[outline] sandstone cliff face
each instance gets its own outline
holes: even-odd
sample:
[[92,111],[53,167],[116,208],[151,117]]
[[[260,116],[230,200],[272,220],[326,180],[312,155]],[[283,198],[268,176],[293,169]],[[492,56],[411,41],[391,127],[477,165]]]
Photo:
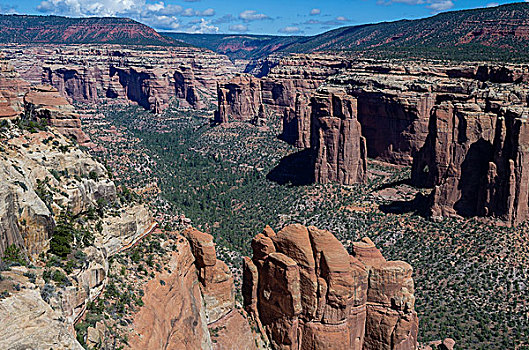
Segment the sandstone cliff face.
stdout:
[[9,63],[0,56],[0,119],[11,119],[15,118],[23,113],[23,106],[22,99],[29,89],[29,83],[19,77],[20,76]]
[[176,105],[183,108],[204,109],[211,109],[217,100],[217,82],[233,76],[238,68],[225,56],[206,50],[187,47],[181,48],[159,47],[148,50],[137,50],[130,46],[94,44],[95,45],[41,45],[37,46],[27,45],[5,48],[6,55],[18,71],[23,72],[23,78],[34,83],[50,85],[56,88],[62,96],[71,101],[90,104],[103,102],[124,104],[133,103],[158,113],[164,111],[173,100]]
[[[97,207],[100,200],[112,203],[116,201],[116,191],[114,183],[108,179],[106,169],[53,129],[36,133],[31,133],[11,127],[1,133],[3,156],[0,160],[0,256],[4,255],[5,248],[14,244],[26,256],[34,262],[39,254],[48,250],[49,242],[56,224],[57,215],[67,209],[75,215],[81,215],[91,208]],[[11,336],[1,338],[10,342],[8,346],[0,346],[6,348],[17,346],[36,348],[81,348],[73,335],[73,325],[84,313],[88,301],[92,301],[99,296],[105,285],[108,274],[108,256],[132,244],[152,229],[152,217],[142,205],[117,209],[115,216],[102,218],[102,231],[95,234],[94,245],[82,249],[84,262],[68,273],[69,283],[62,286],[54,286],[55,290],[44,302],[40,297],[43,289],[48,288],[38,274],[36,283],[29,283],[22,275],[26,270],[13,274],[12,278],[30,290],[34,289],[37,296],[29,302],[34,297],[15,291],[4,300],[6,310],[15,306],[18,311],[6,311],[18,314],[12,326],[21,332],[15,332],[10,328]],[[32,316],[37,311],[39,316]],[[38,329],[40,324],[47,324]],[[52,305],[54,312],[49,311]]]
[[[310,147],[310,123],[305,124],[301,121],[292,122],[294,112],[302,113],[301,108],[305,111],[305,102],[310,101],[310,95],[330,76],[337,73],[348,65],[348,61],[340,57],[319,54],[315,55],[294,54],[284,57],[274,57],[258,62],[250,72],[258,77],[242,79],[238,76],[232,80],[219,82],[218,109],[216,121],[223,122],[230,120],[252,120],[261,107],[265,116],[278,118],[285,116],[284,128],[282,137],[285,141],[295,144],[299,147],[306,148]],[[231,93],[234,98],[228,98],[226,91],[241,91],[244,95],[240,93]],[[250,110],[239,107],[242,100],[249,106]],[[249,87],[248,83],[252,85],[251,92],[246,92]]]
[[[156,113],[163,112],[174,99],[179,107],[199,109],[208,108],[216,102],[216,82],[235,73],[236,67],[225,57],[206,50],[190,48],[167,49],[161,48],[151,51],[140,51],[119,46],[101,45],[99,46],[68,46],[52,54],[43,64],[43,83],[49,84],[57,88],[61,95],[75,101],[92,104],[102,101],[125,103],[135,103]],[[14,60],[21,65],[26,65],[22,59]]]
[[[107,169],[95,160],[65,136],[77,135],[77,141],[82,140],[79,119],[73,108],[54,88],[38,86],[15,97],[24,108],[19,115],[23,121],[15,126],[11,121],[4,123],[0,131],[1,148],[0,169],[0,254],[2,258],[7,247],[14,246],[20,249],[21,258],[37,263],[37,257],[47,251],[60,214],[66,212],[79,217],[103,203],[116,203],[116,185],[109,179]],[[83,258],[82,263],[71,268],[65,283],[54,285],[44,279],[42,269],[21,267],[10,272],[9,280],[17,281],[22,288],[16,288],[1,300],[0,312],[8,313],[1,320],[9,320],[9,327],[5,326],[6,334],[0,341],[1,348],[45,348],[70,349],[81,348],[74,335],[73,324],[84,313],[88,301],[93,301],[103,290],[108,274],[108,257],[124,247],[132,244],[152,228],[152,218],[143,206],[126,206],[116,210],[113,216],[99,217],[102,229],[94,235],[94,245],[84,246],[76,243]],[[48,125],[43,130],[26,124],[29,119],[39,121],[46,120]],[[25,278],[34,275],[33,281]]]
[[53,126],[63,135],[75,139],[79,144],[83,144],[89,141],[88,136],[82,131],[79,116],[75,111],[74,107],[63,97],[59,95],[58,90],[50,86],[34,86],[24,97],[24,107],[25,117],[31,120],[46,121],[46,124]]
[[[494,216],[515,224],[527,219],[527,190],[524,178],[525,120],[527,113],[527,74],[523,67],[513,66],[499,67],[484,65],[448,66],[432,64],[423,66],[378,64],[360,61],[356,66],[342,70],[341,74],[328,78],[325,84],[315,92],[308,107],[296,106],[294,112],[285,113],[284,125],[299,131],[309,125],[312,132],[311,144],[314,154],[315,180],[324,183],[330,181],[348,184],[363,181],[361,171],[366,166],[357,166],[359,159],[365,159],[364,153],[376,159],[399,164],[413,164],[412,181],[417,185],[434,187],[430,203],[432,216]],[[347,116],[342,106],[353,105],[354,118],[360,123],[351,128],[333,116]],[[339,97],[321,97],[339,89],[346,91]],[[338,115],[333,110],[334,100],[341,101]],[[286,137],[295,140],[299,133],[291,133]],[[352,171],[348,177],[343,164]]]
[[[34,257],[46,249],[54,223],[54,215],[63,211],[61,207],[68,208],[74,215],[87,210],[91,207],[95,207],[98,199],[114,201],[116,192],[114,184],[106,177],[106,169],[72,144],[57,132],[21,133],[14,129],[3,135],[3,152],[7,157],[0,160],[0,172],[2,191],[0,191],[3,198],[0,213],[1,230],[0,255],[8,245],[16,244],[26,251],[29,256]],[[98,176],[97,181],[88,177],[91,172]],[[56,174],[68,174],[71,178],[64,176],[55,177],[52,172]],[[52,186],[56,191],[51,191]]]
[[2,323],[0,330],[0,348],[5,349],[53,349],[62,350],[77,349],[82,350],[83,348],[75,339],[64,323],[60,321],[61,313],[53,310],[41,297],[37,290],[24,290],[19,293],[16,298],[12,297],[0,300],[0,319]]
[[59,66],[46,66],[45,70],[41,65],[41,80],[45,83],[55,87],[59,91],[61,91],[62,96],[69,97],[75,97],[75,101],[86,103],[96,103],[98,99],[96,75],[94,73],[89,67],[65,66],[57,65]]
[[[254,238],[252,246],[254,252],[253,259],[244,258],[243,292],[245,308],[265,331],[274,349],[417,349],[418,322],[414,307],[412,267],[403,262],[388,262],[379,254],[370,254],[371,259],[364,259],[365,254],[350,256],[344,247],[330,232],[296,224],[285,227],[277,234],[269,228]],[[371,241],[359,243],[371,250],[377,251]]]
[[240,75],[227,82],[219,83],[217,88],[218,102],[218,110],[215,117],[216,121],[221,123],[233,120],[252,120],[257,117],[259,113],[259,109],[262,104],[262,92],[260,79],[249,75]]
[[130,340],[130,349],[212,349],[212,344],[207,325],[206,313],[194,262],[195,260],[188,241],[182,236],[173,237],[177,247],[177,251],[172,253],[170,261],[167,266],[169,272],[161,272],[145,286],[144,300],[145,304],[134,317],[134,328],[136,335]]
[[367,181],[367,156],[365,139],[362,135],[361,125],[357,119],[357,101],[338,90],[331,90],[315,95],[311,100],[311,124],[312,128],[311,135],[311,146],[313,151],[314,177],[315,181],[320,183],[337,182],[348,185]]
[[235,307],[235,289],[233,277],[227,265],[222,261],[217,259],[212,236],[189,227],[183,233],[190,243],[191,250],[195,258],[195,264],[197,271],[204,302],[205,312],[208,327],[212,332],[215,341],[212,349],[257,349],[257,342],[244,313]]
[[528,211],[527,197],[528,195],[525,154],[528,142],[526,135],[526,121],[529,109],[522,106],[517,107],[511,106],[493,110],[482,110],[478,104],[445,102],[437,107],[430,121],[430,133],[427,142],[416,158],[413,167],[413,179],[418,185],[435,186],[431,196],[431,214],[436,217],[451,216],[491,216],[500,218],[512,224],[517,224],[527,219]]
[[348,72],[341,76],[330,79],[330,84],[335,84],[347,87],[349,94],[356,98],[358,108],[357,117],[362,127],[362,134],[366,139],[368,156],[381,160],[399,164],[411,164],[413,155],[422,145],[426,139],[429,116],[432,108],[435,103],[435,94],[431,92],[431,84],[421,84],[418,77],[414,79],[413,76],[401,76],[396,72],[392,74],[381,74],[364,72],[354,73]]

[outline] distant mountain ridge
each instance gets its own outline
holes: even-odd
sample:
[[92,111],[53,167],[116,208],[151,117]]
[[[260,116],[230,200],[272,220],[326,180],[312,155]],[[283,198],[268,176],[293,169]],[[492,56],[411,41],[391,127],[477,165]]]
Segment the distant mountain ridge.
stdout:
[[106,17],[74,18],[55,16],[11,15],[0,15],[0,43],[34,43],[57,44],[115,44],[138,45],[155,45],[170,46],[182,45],[189,46],[161,35],[150,27],[128,18]]
[[529,61],[529,3],[522,2],[487,8],[446,12],[428,18],[413,20],[404,20],[338,28],[315,36],[275,36],[271,35],[158,33],[152,28],[128,18],[71,18],[55,16],[0,15],[0,43],[107,44],[181,46],[198,46],[226,55],[232,59],[259,59],[276,52],[291,53],[306,53],[318,51],[344,52],[356,52],[368,56],[387,58],[424,58],[474,61],[478,60],[519,61]]
[[338,28],[315,36],[295,37],[247,35],[220,35],[168,33],[164,34],[193,45],[205,47],[233,58],[259,58],[275,52],[287,52],[342,51],[357,52],[378,57],[391,58],[426,58],[464,60],[488,60],[525,61],[529,59],[529,3],[514,3],[495,7],[446,12],[428,18],[413,20],[403,20]]
[[411,56],[471,60],[486,60],[490,59],[507,60],[527,59],[529,55],[529,3],[515,3],[495,7],[446,12],[428,18],[415,20],[406,20],[340,28],[315,36],[302,39],[283,49],[290,52],[335,51],[367,51],[386,55],[407,57]]
[[192,45],[209,49],[218,53],[224,54],[233,59],[253,59],[260,58],[281,50],[297,42],[304,38],[299,36],[287,36],[232,34],[200,34],[180,33],[162,32],[162,34],[178,41],[187,43]]

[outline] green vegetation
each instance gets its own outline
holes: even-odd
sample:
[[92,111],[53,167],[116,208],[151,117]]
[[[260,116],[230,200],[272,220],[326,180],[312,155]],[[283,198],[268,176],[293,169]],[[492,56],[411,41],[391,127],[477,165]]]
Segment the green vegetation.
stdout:
[[46,119],[42,119],[38,121],[32,120],[30,115],[29,117],[29,115],[25,117],[27,118],[19,118],[15,119],[14,124],[19,128],[23,130],[26,130],[32,133],[35,133],[39,131],[43,131],[47,130],[48,122]]
[[[115,108],[101,110],[126,138],[122,143],[104,144],[109,153],[101,154],[116,171],[116,179],[127,187],[142,190],[155,215],[177,227],[174,218],[183,213],[201,230],[214,234],[219,257],[236,268],[240,263],[240,255],[249,253],[251,238],[269,224],[276,230],[288,223],[298,222],[329,229],[348,246],[350,241],[367,235],[376,242],[388,259],[408,261],[413,267],[416,284],[417,309],[420,320],[420,341],[453,337],[460,348],[471,349],[512,348],[529,342],[529,322],[527,318],[529,294],[527,286],[529,249],[529,224],[516,229],[491,225],[474,219],[464,220],[447,219],[440,222],[430,221],[414,213],[419,209],[411,200],[417,190],[401,183],[410,176],[409,168],[398,168],[373,161],[369,162],[369,184],[352,186],[320,185],[297,186],[281,185],[267,179],[267,175],[277,166],[282,158],[297,151],[276,138],[280,128],[272,122],[265,129],[242,123],[229,127],[210,127],[208,117],[184,112],[170,111],[159,119],[139,108]],[[133,250],[123,265],[132,264],[138,276],[147,276],[151,268],[144,251]],[[392,189],[408,208],[398,215],[380,210],[393,202],[380,195],[382,188]],[[160,191],[150,190],[153,180]],[[130,163],[122,163],[125,156]],[[118,269],[116,275],[125,276]]]
[[[72,44],[113,44],[130,45],[187,46],[187,44],[177,43],[173,40],[160,35],[152,28],[128,18],[104,17],[72,18],[57,16],[11,15],[0,15],[0,25],[3,29],[0,35],[0,43],[27,43]],[[126,26],[131,30],[115,31],[114,29],[121,26]]]
[[242,58],[249,59],[263,58],[274,52],[291,52],[304,53],[318,51],[345,51],[365,57],[385,59],[425,59],[467,61],[527,62],[529,58],[529,44],[522,32],[528,24],[529,12],[529,4],[521,2],[494,7],[459,11],[444,12],[428,18],[413,20],[403,20],[338,28],[318,35],[304,37],[245,35],[199,34],[165,33],[165,35],[190,44],[210,49],[227,55],[232,59]]
[[93,242],[94,238],[93,234],[89,228],[86,228],[78,222],[72,214],[68,212],[65,212],[60,214],[56,221],[57,223],[52,235],[50,242],[50,250],[49,252],[64,259],[70,254],[75,247],[85,247],[91,245]]
[[513,22],[524,28],[529,14],[529,3],[515,3],[496,7],[446,12],[424,19],[399,21],[339,28],[295,43],[284,49],[289,52],[332,51],[340,51],[363,52],[362,55],[367,56],[390,58],[417,58],[459,60],[492,60],[525,62],[529,57],[529,46],[523,35],[515,36],[511,26]]
[[288,46],[304,38],[297,36],[252,35],[248,34],[235,35],[233,34],[201,34],[179,33],[166,32],[161,34],[179,41],[199,47],[205,48],[227,55],[231,60],[240,59],[259,59]]
[[12,245],[7,246],[4,252],[2,259],[5,263],[9,263],[19,265],[26,265],[26,260],[24,257],[22,252],[19,247],[14,244],[10,244]]

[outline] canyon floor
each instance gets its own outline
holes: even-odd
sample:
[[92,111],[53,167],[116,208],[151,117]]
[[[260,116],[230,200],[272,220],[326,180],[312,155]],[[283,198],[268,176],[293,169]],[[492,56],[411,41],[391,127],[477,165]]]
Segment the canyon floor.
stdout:
[[[306,168],[307,155],[277,139],[281,126],[272,122],[260,127],[244,122],[213,125],[210,113],[169,109],[158,117],[137,107],[101,105],[98,109],[86,110],[82,114],[83,128],[92,138],[91,152],[114,171],[114,179],[124,187],[134,188],[151,208],[155,217],[169,229],[190,221],[194,226],[216,237],[218,256],[229,264],[236,278],[236,284],[240,283],[242,254],[248,254],[251,238],[268,224],[275,229],[292,222],[329,228],[349,249],[352,241],[369,236],[388,258],[406,261],[413,265],[420,327],[419,341],[424,342],[449,336],[457,340],[457,348],[468,349],[512,348],[521,349],[529,348],[529,287],[525,283],[528,273],[529,223],[515,229],[476,219],[448,219],[433,221],[420,215],[425,207],[425,190],[409,186],[410,169],[372,160],[368,162],[368,184],[349,186],[308,184]],[[135,254],[135,249],[123,254]]]

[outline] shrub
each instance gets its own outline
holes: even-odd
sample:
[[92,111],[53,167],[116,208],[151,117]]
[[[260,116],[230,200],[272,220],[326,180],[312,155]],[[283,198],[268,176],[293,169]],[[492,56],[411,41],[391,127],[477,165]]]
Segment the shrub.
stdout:
[[26,272],[23,275],[28,278],[31,283],[35,283],[36,281],[36,277],[35,273],[34,273],[30,271]]
[[95,181],[98,181],[99,177],[97,173],[98,172],[92,171],[90,171],[89,174],[89,178]]
[[4,252],[3,260],[6,262],[12,263],[13,264],[26,265],[26,262],[22,255],[22,253],[19,247],[13,244],[8,246]]
[[54,270],[51,276],[53,280],[62,286],[69,285],[70,283],[69,279],[68,278],[61,270],[57,269],[55,270]]
[[46,283],[42,289],[41,290],[41,296],[44,301],[48,303],[49,303],[50,299],[54,296],[55,288],[53,285]]
[[50,242],[50,251],[54,254],[63,258],[64,258],[71,253],[72,245],[74,237],[75,231],[70,215],[67,213],[63,214],[59,217],[57,225],[52,234],[52,238]]

